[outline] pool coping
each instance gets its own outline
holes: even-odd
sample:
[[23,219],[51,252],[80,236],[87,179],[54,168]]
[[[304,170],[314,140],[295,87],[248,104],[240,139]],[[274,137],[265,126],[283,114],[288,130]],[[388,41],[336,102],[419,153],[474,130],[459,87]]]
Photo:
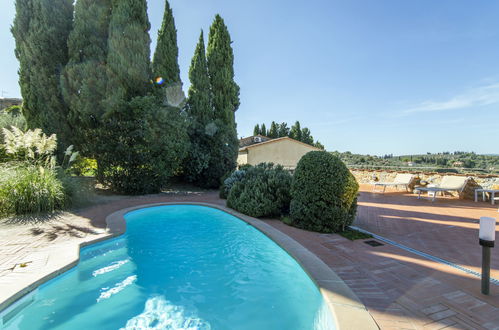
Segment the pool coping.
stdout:
[[106,234],[76,244],[76,249],[68,249],[64,253],[70,261],[56,270],[42,276],[0,303],[0,314],[4,314],[15,307],[18,302],[22,303],[22,298],[34,291],[42,284],[76,266],[79,262],[80,248],[119,236],[126,232],[126,222],[124,218],[126,213],[136,210],[151,207],[171,205],[198,205],[217,209],[232,215],[254,227],[276,243],[298,262],[318,287],[334,318],[337,329],[345,330],[350,329],[380,329],[362,302],[337,274],[318,257],[296,241],[279,230],[260,220],[240,213],[232,209],[219,205],[200,202],[163,202],[161,203],[152,203],[135,206],[119,210],[110,214],[106,218],[107,229]]

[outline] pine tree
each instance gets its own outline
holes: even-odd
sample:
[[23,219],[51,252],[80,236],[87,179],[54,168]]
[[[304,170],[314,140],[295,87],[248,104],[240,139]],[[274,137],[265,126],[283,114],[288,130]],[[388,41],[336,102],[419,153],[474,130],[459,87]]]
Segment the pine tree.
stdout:
[[290,137],[296,140],[301,141],[302,139],[302,132],[301,128],[300,123],[299,121],[296,121],[294,125],[291,128],[289,137]]
[[312,145],[315,146],[317,148],[324,150],[325,150],[325,148],[323,144],[318,141],[317,141]]
[[201,185],[202,172],[206,170],[209,165],[211,154],[210,146],[213,142],[213,132],[210,128],[214,114],[213,110],[211,88],[205,52],[204,36],[202,31],[192,59],[189,71],[189,77],[191,84],[188,93],[188,98],[186,106],[186,110],[190,118],[189,134],[191,145],[188,156],[185,161],[184,170],[186,178],[191,182]]
[[152,64],[152,70],[155,77],[160,77],[164,79],[163,86],[170,86],[176,83],[180,83],[180,72],[178,60],[177,32],[173,15],[172,10],[167,0],[165,0],[165,9],[161,27],[158,32],[158,37],[157,44]]
[[209,170],[206,174],[205,181],[207,186],[216,187],[220,185],[221,178],[235,168],[238,151],[239,139],[238,141],[235,119],[235,113],[240,105],[239,94],[239,87],[234,80],[234,68],[233,70],[234,58],[231,44],[232,42],[228,30],[222,18],[217,14],[210,30],[207,51],[207,60],[211,86],[213,94],[214,116],[215,119],[214,124],[217,129],[212,147],[213,153],[210,160]]
[[266,123],[262,123],[260,131],[260,134],[264,136],[267,136],[268,134],[265,124]]
[[268,135],[271,138],[277,138],[278,136],[278,128],[277,124],[273,121],[272,121],[270,129]]
[[111,11],[111,0],[80,0],[76,2],[75,9],[74,27],[69,36],[68,44],[69,56],[69,61],[64,71],[62,79],[62,87],[64,98],[69,107],[68,120],[72,130],[73,142],[79,151],[88,156],[94,156],[97,136],[96,130],[99,126],[101,117],[104,112],[103,101],[106,96],[107,77],[106,70],[106,63],[108,44],[108,34]]
[[301,140],[299,141],[306,143],[310,145],[313,145],[314,141],[313,137],[311,135],[310,129],[309,129],[306,127],[302,129],[301,134]]
[[147,14],[147,0],[113,0],[113,6],[109,29],[107,64],[108,83],[107,85],[106,116],[109,117],[111,113],[118,111],[124,107],[124,105],[134,97],[146,95],[151,88],[150,51],[150,37],[148,32],[150,28],[150,24]]
[[259,135],[260,133],[260,128],[259,124],[256,124],[253,131],[253,135]]
[[68,36],[72,28],[73,10],[73,0],[17,0],[16,5],[16,15],[12,29],[13,34],[16,40],[16,54],[20,63],[20,80],[21,90],[24,101],[23,112],[30,128],[40,128],[47,134],[57,133],[60,148],[63,148],[69,144],[70,131],[66,122],[67,109],[62,97],[60,86],[61,72],[68,60],[68,53],[67,46]]

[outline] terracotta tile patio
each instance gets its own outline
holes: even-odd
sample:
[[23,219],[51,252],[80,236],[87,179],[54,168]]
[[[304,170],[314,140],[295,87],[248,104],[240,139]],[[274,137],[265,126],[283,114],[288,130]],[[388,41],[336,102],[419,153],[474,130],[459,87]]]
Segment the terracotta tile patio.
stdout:
[[[438,263],[391,245],[371,247],[359,240],[353,242],[335,234],[319,234],[290,227],[277,220],[266,221],[295,239],[317,255],[337,273],[352,289],[366,306],[378,324],[383,329],[499,329],[499,288],[492,284],[490,297],[480,294],[480,279],[449,266]],[[362,186],[359,201],[358,216],[354,224],[393,241],[478,271],[481,260],[481,252],[477,236],[478,225],[476,221],[481,216],[492,216],[498,218],[497,209],[489,204],[458,200],[454,198],[442,198],[433,203],[427,200],[418,200],[415,195],[393,192],[372,194],[370,186]],[[493,250],[492,275],[497,278],[499,273],[499,253]]]
[[[480,279],[448,266],[434,262],[391,245],[372,247],[359,240],[352,242],[338,235],[314,233],[290,227],[277,220],[267,219],[266,222],[297,240],[324,261],[353,289],[382,329],[464,329],[499,329],[499,288],[491,285],[491,296],[480,295]],[[397,242],[413,248],[476,270],[480,264],[480,248],[477,242],[477,219],[481,216],[499,217],[496,209],[489,204],[451,199],[440,199],[433,203],[427,200],[417,200],[415,196],[402,193],[370,194],[370,187],[363,186],[359,201],[359,211],[356,225]],[[159,202],[194,201],[225,205],[225,201],[219,199],[217,192],[186,192],[178,194],[164,194],[120,199],[72,213],[63,214],[59,217],[43,223],[0,224],[0,292],[16,285],[56,262],[59,251],[82,241],[102,235],[107,215],[117,210],[136,205]],[[493,277],[499,277],[499,253],[493,252]],[[32,261],[26,268],[20,268],[17,263]]]

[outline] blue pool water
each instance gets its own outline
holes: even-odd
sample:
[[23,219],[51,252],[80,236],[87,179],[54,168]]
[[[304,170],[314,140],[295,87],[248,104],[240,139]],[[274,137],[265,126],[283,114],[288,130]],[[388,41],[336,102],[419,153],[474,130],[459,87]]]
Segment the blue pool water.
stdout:
[[33,302],[14,315],[4,319],[6,329],[181,329],[279,330],[334,329],[330,315],[316,286],[293,258],[259,231],[231,215],[216,209],[191,205],[173,205],[140,209],[126,214],[127,232],[121,237],[82,249],[80,262],[74,269],[42,285],[36,293]]

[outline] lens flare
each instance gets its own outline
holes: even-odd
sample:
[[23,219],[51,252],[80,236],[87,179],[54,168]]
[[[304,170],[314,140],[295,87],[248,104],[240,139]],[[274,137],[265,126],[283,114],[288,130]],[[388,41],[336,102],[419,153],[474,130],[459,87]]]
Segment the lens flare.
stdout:
[[162,77],[159,77],[155,78],[155,83],[158,85],[162,85],[164,83],[164,79]]

